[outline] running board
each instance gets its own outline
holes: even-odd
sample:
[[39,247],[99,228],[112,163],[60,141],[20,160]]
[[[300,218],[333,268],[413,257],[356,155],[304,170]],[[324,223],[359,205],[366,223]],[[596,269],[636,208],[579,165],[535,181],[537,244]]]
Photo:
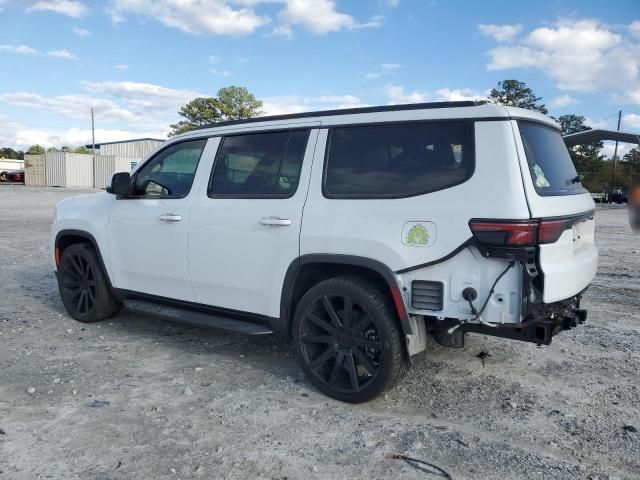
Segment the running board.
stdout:
[[227,332],[244,334],[245,335],[269,335],[273,333],[271,329],[263,325],[190,310],[186,309],[167,306],[141,300],[124,300],[124,306],[129,309],[136,312],[161,317],[166,319],[199,327],[211,328]]

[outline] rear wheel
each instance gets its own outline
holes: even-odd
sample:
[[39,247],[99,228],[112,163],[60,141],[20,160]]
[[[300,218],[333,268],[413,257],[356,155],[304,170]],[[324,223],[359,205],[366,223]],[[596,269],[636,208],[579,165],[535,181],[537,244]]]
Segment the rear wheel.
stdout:
[[402,338],[398,328],[396,318],[388,300],[375,285],[360,277],[337,277],[321,282],[308,291],[301,300],[296,310],[293,333],[295,345],[300,363],[312,383],[327,395],[342,401],[356,403],[368,401],[394,385],[401,375],[404,365]]
[[93,248],[88,243],[78,243],[68,247],[63,251],[58,268],[58,277],[59,289],[64,306],[70,315],[78,321],[89,323],[109,318],[117,314],[121,307],[121,303],[114,297]]

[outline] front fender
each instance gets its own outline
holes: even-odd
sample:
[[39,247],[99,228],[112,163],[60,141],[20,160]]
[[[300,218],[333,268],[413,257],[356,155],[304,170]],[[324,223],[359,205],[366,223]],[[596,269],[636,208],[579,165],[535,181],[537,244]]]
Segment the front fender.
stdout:
[[51,252],[50,256],[54,269],[57,269],[55,257],[55,249],[65,235],[73,235],[85,238],[92,243],[100,258],[108,278],[113,279],[108,245],[108,224],[109,212],[112,202],[116,199],[113,195],[101,192],[96,194],[78,196],[66,198],[57,204],[53,224],[51,230],[50,242]]

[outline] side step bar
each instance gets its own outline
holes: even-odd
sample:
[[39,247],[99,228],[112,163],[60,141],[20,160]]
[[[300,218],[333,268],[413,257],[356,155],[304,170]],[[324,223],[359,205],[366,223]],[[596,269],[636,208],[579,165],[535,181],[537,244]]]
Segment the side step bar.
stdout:
[[227,332],[248,335],[269,335],[273,333],[271,329],[263,325],[190,310],[176,307],[162,305],[142,300],[124,300],[124,305],[126,308],[139,313],[161,317],[165,319],[188,324],[199,327],[216,329]]

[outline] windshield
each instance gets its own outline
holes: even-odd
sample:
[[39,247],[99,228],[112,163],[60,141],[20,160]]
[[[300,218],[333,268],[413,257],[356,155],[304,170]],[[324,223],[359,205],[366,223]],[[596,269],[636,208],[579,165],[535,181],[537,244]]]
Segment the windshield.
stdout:
[[575,169],[569,153],[561,136],[560,132],[550,127],[535,123],[523,121],[518,121],[519,127],[532,179],[536,190],[541,196],[552,196],[576,194],[586,192]]

